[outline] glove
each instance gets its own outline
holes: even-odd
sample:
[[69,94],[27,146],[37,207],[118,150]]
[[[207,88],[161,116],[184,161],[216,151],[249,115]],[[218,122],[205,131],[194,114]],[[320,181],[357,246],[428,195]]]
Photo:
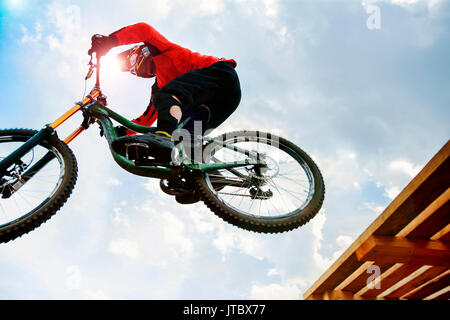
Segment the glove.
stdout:
[[98,56],[103,56],[107,54],[109,50],[117,45],[118,41],[117,37],[114,35],[106,36],[98,34],[96,34],[92,36],[91,41],[91,47],[88,51],[88,55],[92,55],[95,51]]

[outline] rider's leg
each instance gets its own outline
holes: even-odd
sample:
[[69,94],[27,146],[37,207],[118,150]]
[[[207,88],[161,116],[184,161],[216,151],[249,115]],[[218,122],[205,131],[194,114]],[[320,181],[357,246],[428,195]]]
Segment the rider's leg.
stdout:
[[160,91],[166,93],[166,97],[170,94],[171,98],[175,97],[182,103],[181,107],[182,113],[182,121],[189,117],[195,120],[201,120],[190,114],[185,106],[206,106],[211,112],[207,128],[216,128],[234,112],[240,102],[241,94],[239,79],[235,69],[225,62],[219,62],[208,67],[189,72],[173,80],[164,86]]
[[182,108],[177,105],[172,105],[170,109],[170,115],[176,119],[178,123],[179,123],[182,117]]
[[182,114],[182,104],[179,98],[174,95],[164,91],[159,91],[153,95],[152,101],[158,113],[157,128],[157,132],[162,133],[168,136],[171,136],[173,131],[176,129],[178,123],[181,118]]
[[[155,134],[147,134],[136,136],[136,140],[132,139],[123,139],[112,144],[118,146],[128,143],[147,143],[156,153],[169,150],[174,145],[169,137],[176,128],[179,122],[187,120],[189,115],[188,110],[195,110],[195,106],[205,105],[209,108],[198,108],[208,110],[208,116],[207,118],[211,120],[207,128],[215,128],[233,113],[239,103],[241,95],[238,77],[235,70],[230,65],[225,62],[219,62],[211,66],[186,73],[171,81],[153,95],[152,101],[158,113],[158,118],[157,131],[166,135],[162,137],[158,136],[155,142]],[[204,121],[205,112],[199,112],[203,124],[209,121]],[[193,116],[189,118],[196,120],[197,113],[193,112]],[[205,128],[202,124],[202,132]],[[212,112],[209,117],[209,110]]]

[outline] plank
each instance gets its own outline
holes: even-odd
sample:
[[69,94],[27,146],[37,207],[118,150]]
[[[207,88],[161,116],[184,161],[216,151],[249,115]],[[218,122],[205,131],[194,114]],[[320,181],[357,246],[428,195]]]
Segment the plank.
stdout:
[[418,238],[429,238],[435,234],[450,223],[450,187],[446,191],[437,198],[421,213],[396,235],[397,237]]
[[440,158],[446,156],[445,161],[435,167],[427,165],[405,188],[396,199],[393,200],[386,210],[393,212],[386,217],[386,221],[382,224],[372,232],[373,235],[394,236],[406,226],[418,215],[430,205],[432,201],[437,198],[446,191],[449,186],[450,176],[450,162],[447,155],[439,155]]
[[437,240],[411,239],[400,238],[396,237],[376,236],[370,236],[356,251],[357,258],[361,261],[374,261],[380,265],[400,263],[405,263],[413,265],[422,265],[445,266],[450,267],[450,242]]
[[386,299],[397,299],[401,297],[406,295],[417,288],[434,278],[438,276],[443,272],[449,269],[445,267],[431,267],[425,271],[415,277],[392,292],[385,296]]
[[439,291],[449,286],[450,284],[450,273],[445,273],[447,274],[441,277],[439,276],[434,279],[433,279],[423,286],[418,290],[403,297],[406,299],[411,300],[422,300],[435,292]]
[[441,291],[441,293],[437,295],[436,295],[431,299],[429,300],[449,300],[450,298],[450,287],[447,287],[446,290]]
[[[370,281],[374,275],[374,271],[367,268],[366,269],[366,270],[357,277],[350,283],[341,290],[347,291],[354,292],[357,294],[361,294],[361,293],[366,291],[367,290],[376,290],[374,289],[369,289],[368,285],[368,281]],[[383,264],[373,263],[372,262],[371,267],[379,268],[380,275],[381,275],[394,266],[390,263],[387,264]]]
[[397,264],[398,267],[387,275],[382,274],[380,281],[380,289],[375,288],[371,290],[367,290],[366,292],[362,293],[362,297],[375,297],[380,295],[384,292],[391,288],[396,284],[410,275],[417,271],[422,266],[417,265]]

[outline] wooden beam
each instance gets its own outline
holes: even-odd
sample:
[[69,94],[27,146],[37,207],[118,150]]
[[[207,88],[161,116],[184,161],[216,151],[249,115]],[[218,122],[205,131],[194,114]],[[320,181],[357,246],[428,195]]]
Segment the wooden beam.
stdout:
[[372,235],[387,236],[394,236],[405,227],[440,195],[447,190],[450,172],[450,142],[448,141],[441,149],[427,164],[419,173],[391,203],[384,211],[360,236],[322,275],[304,294],[305,298],[313,294],[332,290],[355,272],[364,263],[356,257],[355,251]]
[[[371,263],[371,270],[369,267],[349,284],[341,289],[345,291],[355,292],[355,294],[360,295],[366,291],[373,289],[368,286],[368,282],[372,283],[371,279],[376,280],[372,279],[377,275],[373,272],[379,272],[380,276],[393,267],[392,263],[384,264],[377,264],[373,262],[369,262]],[[377,276],[376,281],[381,280]]]
[[[394,295],[398,292],[409,286],[410,283],[415,280],[423,274],[433,268],[433,267],[429,266],[422,266],[417,269],[414,268],[418,266],[409,266],[415,269],[411,269],[411,273],[407,272],[401,279],[390,287],[383,291],[379,296],[388,299],[397,299],[402,295]],[[410,292],[411,290],[409,287],[408,289]],[[443,268],[441,267],[435,267],[436,268]]]
[[409,239],[393,237],[370,236],[356,251],[356,255],[359,261],[375,261],[375,264],[383,265],[390,263],[403,263],[413,265],[422,265],[445,266],[450,267],[450,242],[437,240]]
[[445,267],[430,267],[421,273],[411,279],[407,282],[403,283],[403,285],[399,287],[395,290],[384,296],[384,298],[389,299],[398,299],[410,293],[426,283],[432,279],[438,276],[442,273],[447,271],[449,269]]
[[331,291],[326,291],[320,294],[315,294],[310,296],[309,300],[383,300],[385,299],[375,298],[368,298],[368,299],[355,294],[352,292],[341,290],[329,290]]
[[424,300],[449,300],[450,298],[450,286],[448,287],[436,292],[433,294],[425,298]]
[[439,231],[431,237],[430,236],[430,240],[437,240],[450,241],[450,224],[449,224],[441,230]]
[[450,223],[450,215],[448,214],[450,211],[450,187],[446,191],[437,198],[424,210],[403,229],[394,236],[398,237],[419,238],[426,238],[428,239],[443,228]]
[[418,270],[422,266],[414,265],[400,264],[396,264],[389,270],[381,275],[379,286],[379,288],[374,288],[363,293],[361,293],[362,296],[367,298],[372,297],[382,296],[382,294],[404,279]]
[[[367,279],[367,272],[368,268],[374,263],[369,261],[364,263],[342,282],[337,286],[336,286],[334,290],[356,292],[362,287],[357,284],[359,283],[361,278],[365,276]],[[355,290],[355,285],[357,289],[358,288],[359,289]]]
[[422,286],[417,290],[404,296],[405,299],[412,300],[422,300],[427,297],[449,286],[450,284],[450,274],[448,273],[442,274],[431,280]]
[[447,142],[445,146],[435,155],[419,173],[402,191],[391,203],[382,214],[380,217],[384,221],[378,226],[372,225],[373,235],[388,236],[394,236],[406,226],[438,197],[448,189],[450,178],[450,142]]

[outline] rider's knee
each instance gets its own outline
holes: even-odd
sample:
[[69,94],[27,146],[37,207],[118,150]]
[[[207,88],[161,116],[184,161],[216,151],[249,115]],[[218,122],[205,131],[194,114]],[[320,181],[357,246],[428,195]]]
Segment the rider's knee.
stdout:
[[173,106],[175,105],[181,107],[182,105],[179,99],[175,96],[169,93],[163,91],[159,91],[152,96],[152,100],[153,104],[159,113],[160,112],[164,110],[168,110]]

